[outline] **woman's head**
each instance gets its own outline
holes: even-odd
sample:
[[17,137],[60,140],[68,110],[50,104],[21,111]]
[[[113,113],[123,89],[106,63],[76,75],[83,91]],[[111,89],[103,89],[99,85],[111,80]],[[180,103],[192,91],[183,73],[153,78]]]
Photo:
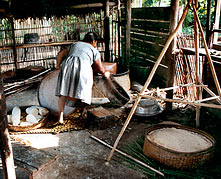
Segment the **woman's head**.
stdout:
[[83,40],[85,42],[92,44],[93,42],[98,40],[98,37],[96,33],[94,32],[88,32],[85,36]]

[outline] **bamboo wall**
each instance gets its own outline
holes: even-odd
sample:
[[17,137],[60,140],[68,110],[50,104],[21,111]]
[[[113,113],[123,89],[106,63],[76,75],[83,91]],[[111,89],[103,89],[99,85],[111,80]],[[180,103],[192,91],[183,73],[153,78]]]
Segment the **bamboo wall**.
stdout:
[[[24,68],[30,66],[42,66],[46,68],[51,68],[55,67],[56,57],[58,52],[66,42],[73,41],[82,40],[85,34],[89,31],[93,31],[103,37],[104,33],[103,24],[103,18],[104,20],[103,12],[99,13],[100,14],[95,13],[89,14],[82,16],[72,16],[68,15],[64,17],[60,18],[55,17],[38,19],[40,18],[29,18],[25,20],[21,20],[1,19],[0,28],[0,57],[2,69],[2,72],[16,69],[15,68],[15,54],[13,51],[13,46],[16,45],[16,59],[18,63],[18,68]],[[117,44],[118,39],[116,34],[118,34],[117,21],[116,8],[111,9],[110,28],[110,38],[111,60],[114,61],[115,57],[118,53],[116,49],[118,48]],[[24,35],[29,33],[36,33],[40,36],[40,41],[39,46],[34,43],[34,47],[26,46],[24,44]],[[98,44],[98,48],[102,56],[102,60],[104,60],[104,42]],[[14,45],[13,37],[14,37],[15,43]]]

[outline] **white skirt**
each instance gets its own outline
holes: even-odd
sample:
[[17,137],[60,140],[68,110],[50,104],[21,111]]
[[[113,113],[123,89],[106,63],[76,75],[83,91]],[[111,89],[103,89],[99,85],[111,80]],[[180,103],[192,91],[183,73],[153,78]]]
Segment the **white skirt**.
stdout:
[[[55,95],[58,96],[68,96],[74,98],[79,99],[83,102],[89,104],[91,104],[92,87],[93,83],[93,72],[90,63],[86,63],[78,57],[76,57],[70,56],[62,62],[58,78]],[[72,106],[71,102],[69,102],[66,104]]]

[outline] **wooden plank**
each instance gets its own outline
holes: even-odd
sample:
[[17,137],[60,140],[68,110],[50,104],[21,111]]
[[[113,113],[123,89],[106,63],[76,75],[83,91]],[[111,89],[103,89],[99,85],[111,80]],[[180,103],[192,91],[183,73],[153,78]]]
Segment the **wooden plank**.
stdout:
[[[162,38],[163,39],[168,39],[169,35],[169,33],[168,32],[164,33],[166,32],[157,31],[153,31],[147,30],[136,28],[131,28],[131,32],[134,33],[138,33],[148,35],[154,36],[158,36]],[[123,30],[124,30],[123,26],[122,29]]]
[[155,43],[164,45],[165,44],[167,39],[162,37],[163,36],[157,36],[145,34],[138,33],[140,34],[136,33],[131,33],[131,38],[145,41],[155,42]]
[[131,56],[134,57],[134,61],[133,61],[133,57],[131,61],[132,62],[134,62],[138,63],[142,64],[146,64],[145,58],[146,59],[150,59],[148,60],[156,61],[156,58],[155,57],[150,55],[146,53],[139,52],[133,49],[131,49]]
[[144,8],[133,8],[132,11],[132,19],[142,19],[146,18],[144,19],[155,20],[160,20],[169,21],[170,19],[170,7],[148,7]]
[[154,55],[152,56],[157,57],[162,49],[164,48],[156,45],[158,44],[150,43],[143,43],[142,41],[134,40],[132,38],[131,42],[132,46],[131,44],[131,49],[132,49],[142,52],[146,53],[150,55]]
[[149,21],[143,21],[133,20],[131,23],[131,27],[133,28],[137,28],[147,30],[151,30],[165,32],[169,32],[169,22],[165,22]]

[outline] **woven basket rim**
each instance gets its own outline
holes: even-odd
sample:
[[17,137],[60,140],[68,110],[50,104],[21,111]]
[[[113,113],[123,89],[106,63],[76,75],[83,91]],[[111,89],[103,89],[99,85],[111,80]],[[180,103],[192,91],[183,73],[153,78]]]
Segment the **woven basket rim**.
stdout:
[[[203,131],[202,130],[187,126],[182,125],[166,124],[158,124],[151,126],[146,129],[145,138],[148,142],[157,147],[168,152],[174,153],[174,154],[182,156],[191,156],[208,153],[214,150],[216,143],[215,139],[209,134],[207,132]],[[166,128],[170,128],[174,127],[180,129],[184,129],[193,132],[197,133],[206,137],[212,144],[213,145],[205,149],[192,152],[179,152],[165,147],[154,142],[153,142],[147,138],[148,133],[149,133],[157,129]]]

